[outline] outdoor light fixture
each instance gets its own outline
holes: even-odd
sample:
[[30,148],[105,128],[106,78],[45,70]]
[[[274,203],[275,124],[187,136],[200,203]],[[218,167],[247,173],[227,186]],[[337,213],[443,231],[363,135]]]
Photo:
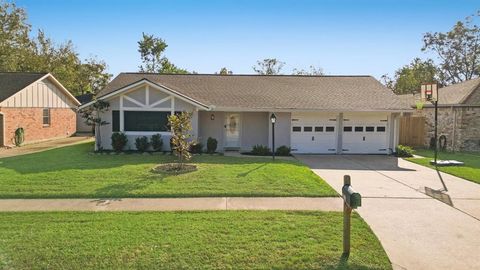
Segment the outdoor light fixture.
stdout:
[[273,112],[270,117],[271,123],[274,124],[275,124],[276,120],[276,116]]
[[272,125],[272,158],[274,161],[275,157],[275,130],[276,116],[273,112],[270,117],[270,118]]
[[212,113],[210,117],[211,120],[215,120],[215,115]]

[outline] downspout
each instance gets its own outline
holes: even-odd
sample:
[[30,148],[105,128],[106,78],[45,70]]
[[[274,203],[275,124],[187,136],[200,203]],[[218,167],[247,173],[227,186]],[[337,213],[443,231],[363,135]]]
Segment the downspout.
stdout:
[[454,117],[453,121],[453,125],[452,140],[452,150],[454,151],[456,150],[455,146],[456,136],[457,118],[457,111],[453,106],[451,107],[454,115],[452,116]]

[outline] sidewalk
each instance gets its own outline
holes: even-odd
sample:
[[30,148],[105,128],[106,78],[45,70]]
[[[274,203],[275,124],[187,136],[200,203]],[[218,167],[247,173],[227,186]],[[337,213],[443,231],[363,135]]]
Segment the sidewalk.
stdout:
[[101,199],[4,199],[0,200],[0,211],[190,211],[213,210],[286,210],[299,211],[304,210],[327,211],[342,211],[343,202],[340,197],[315,198],[297,197],[271,197],[267,198],[263,197],[210,197],[206,198],[151,198]]
[[93,136],[74,136],[72,137],[64,138],[46,141],[37,143],[27,144],[23,146],[19,147],[14,147],[10,149],[0,149],[0,158],[3,158],[16,156],[45,151],[56,148],[61,147],[72,145],[89,141],[93,141]]

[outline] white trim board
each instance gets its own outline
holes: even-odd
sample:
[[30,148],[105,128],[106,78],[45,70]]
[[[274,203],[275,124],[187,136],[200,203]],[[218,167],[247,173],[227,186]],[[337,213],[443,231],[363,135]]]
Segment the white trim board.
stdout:
[[[98,98],[98,100],[107,100],[109,99],[125,93],[125,92],[139,87],[144,84],[148,87],[164,92],[171,95],[171,96],[179,99],[195,106],[201,108],[205,110],[210,110],[210,107],[198,101],[180,93],[174,90],[162,85],[154,83],[146,79],[141,80],[134,83],[119,89],[115,90],[115,91],[105,95]],[[91,105],[96,101],[92,101],[78,107],[81,109]]]

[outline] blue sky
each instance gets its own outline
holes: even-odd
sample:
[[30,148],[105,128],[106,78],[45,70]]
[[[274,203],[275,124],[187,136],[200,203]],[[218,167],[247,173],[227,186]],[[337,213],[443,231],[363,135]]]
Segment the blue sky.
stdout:
[[41,28],[56,42],[72,40],[82,58],[95,56],[106,61],[109,66],[109,71],[115,75],[125,71],[137,71],[140,61],[136,43],[144,32],[166,39],[168,46],[166,56],[178,66],[201,73],[214,73],[224,66],[239,74],[252,73],[252,67],[258,59],[277,58],[287,63],[283,72],[289,74],[293,68],[307,68],[311,65],[322,67],[327,74],[366,74],[378,77],[386,73],[392,74],[398,67],[408,63],[415,57],[428,57],[421,50],[423,33],[433,31],[447,31],[458,21],[480,9],[480,2],[471,0],[416,0],[397,0],[369,1],[365,0],[289,1],[192,1],[100,0],[96,1],[76,0],[17,0],[17,4],[27,10],[33,29]]

